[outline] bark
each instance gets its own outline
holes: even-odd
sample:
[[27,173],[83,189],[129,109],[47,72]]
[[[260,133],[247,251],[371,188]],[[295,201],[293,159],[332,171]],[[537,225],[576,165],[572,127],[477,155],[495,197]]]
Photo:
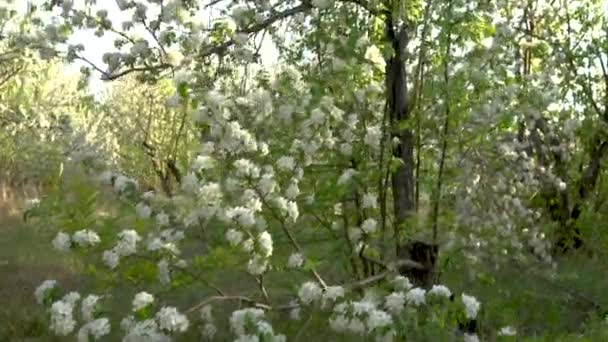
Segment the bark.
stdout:
[[[395,139],[399,142],[393,149],[393,156],[402,162],[391,175],[395,221],[395,233],[397,237],[405,222],[412,214],[415,209],[413,171],[414,162],[413,153],[413,136],[411,128],[404,128],[402,124],[409,118],[409,111],[407,97],[407,78],[405,64],[406,60],[405,49],[407,42],[407,31],[404,25],[396,28],[391,17],[387,15],[385,37],[394,50],[394,55],[386,61],[386,71],[387,109],[389,113],[391,136],[391,140]],[[398,243],[397,250],[401,249]]]
[[406,25],[396,25],[388,14],[386,18],[385,37],[387,42],[394,50],[393,56],[386,61],[386,73],[387,109],[389,116],[389,125],[391,132],[391,142],[396,139],[397,143],[393,148],[393,157],[402,161],[399,165],[391,174],[391,180],[395,221],[394,226],[394,234],[396,241],[396,254],[399,259],[407,258],[419,262],[425,266],[423,270],[401,267],[398,272],[409,277],[411,281],[422,286],[431,286],[433,278],[434,262],[437,252],[437,245],[433,246],[417,241],[400,241],[403,231],[408,220],[415,211],[414,160],[413,152],[414,136],[412,129],[405,125],[410,116],[410,107],[408,101],[408,95],[406,65],[406,46],[408,39]]
[[[405,66],[405,49],[407,42],[407,29],[405,25],[394,26],[392,16],[387,16],[385,38],[394,50],[393,56],[387,60],[386,67],[387,108],[389,115],[391,134],[391,141],[395,139],[399,142],[393,148],[393,156],[402,162],[391,175],[391,179],[393,195],[393,207],[395,218],[395,225],[394,230],[398,240],[405,223],[415,210],[414,193],[414,169],[413,137],[412,130],[404,127],[403,123],[409,118],[409,108],[407,98],[407,76]],[[397,240],[397,254],[408,247]]]

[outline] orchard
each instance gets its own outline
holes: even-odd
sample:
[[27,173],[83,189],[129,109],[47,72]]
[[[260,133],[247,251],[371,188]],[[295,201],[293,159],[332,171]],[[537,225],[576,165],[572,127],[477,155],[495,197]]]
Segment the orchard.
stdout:
[[608,341],[608,173],[608,2],[597,0],[59,0],[36,1],[5,0],[0,3],[0,251],[0,296],[15,304],[0,309],[0,340],[81,341],[478,341]]

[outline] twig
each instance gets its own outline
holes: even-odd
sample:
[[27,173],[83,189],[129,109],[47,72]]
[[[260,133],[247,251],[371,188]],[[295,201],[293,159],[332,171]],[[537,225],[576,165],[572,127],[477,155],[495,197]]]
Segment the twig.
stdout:
[[[444,66],[445,100],[445,115],[442,134],[442,143],[437,180],[435,190],[432,217],[432,229],[433,243],[436,244],[438,235],[438,223],[439,209],[441,198],[441,193],[443,182],[443,176],[445,163],[449,128],[450,110],[449,71],[449,61],[452,38],[451,37],[453,24],[450,20],[446,34],[447,38],[446,48],[445,49]],[[451,12],[452,6],[452,1],[450,1],[448,11]]]
[[185,311],[189,314],[205,306],[206,305],[216,301],[232,301],[245,302],[251,304],[252,306],[267,310],[271,310],[272,308],[271,306],[261,303],[259,303],[245,296],[213,296],[206,299]]
[[[255,190],[261,200],[263,205],[268,208],[270,212],[281,225],[282,229],[288,238],[293,247],[294,247],[299,254],[303,252],[300,246],[291,232],[288,228],[282,215],[277,214],[273,207],[269,205],[264,196],[260,193],[258,189],[254,187]],[[325,282],[316,270],[316,269],[311,267],[310,271],[324,289],[328,287]]]

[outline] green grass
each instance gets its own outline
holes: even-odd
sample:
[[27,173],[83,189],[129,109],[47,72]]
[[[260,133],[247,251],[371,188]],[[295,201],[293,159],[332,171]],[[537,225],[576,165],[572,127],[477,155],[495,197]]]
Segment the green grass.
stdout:
[[[600,318],[597,306],[608,312],[608,297],[605,292],[608,287],[608,258],[605,253],[592,256],[574,253],[558,261],[557,271],[551,276],[542,265],[501,264],[499,270],[492,265],[471,266],[461,260],[443,272],[441,281],[456,293],[464,292],[477,296],[483,304],[480,313],[480,326],[486,341],[498,341],[495,330],[505,325],[515,326],[519,334],[517,341],[608,341],[608,324]],[[60,254],[53,249],[50,243],[55,233],[22,222],[20,217],[0,212],[0,219],[0,318],[0,341],[50,341],[57,340],[49,335],[43,311],[35,302],[32,291],[45,279],[57,279],[64,291],[76,290],[85,295],[90,292],[99,293],[101,286],[93,282],[79,254]],[[328,332],[327,316],[309,314],[303,310],[300,322],[287,320],[288,313],[269,313],[276,330],[302,341],[310,340],[355,341],[354,336],[336,336]],[[311,252],[329,283],[338,283],[345,280],[345,273],[334,244],[330,241],[304,246]],[[258,286],[244,271],[209,271],[207,278],[229,294],[245,294],[259,298]],[[302,272],[284,272],[276,270],[269,272],[266,278],[274,303],[283,303],[296,293],[296,286],[310,277]],[[188,286],[181,296],[165,296],[163,303],[188,309],[202,299],[215,294],[210,288],[198,284]],[[120,317],[129,307],[133,293],[142,290],[123,283],[114,290],[109,316]],[[227,318],[232,310],[238,308],[238,303],[225,303],[214,306],[219,333],[216,341],[230,340]],[[275,234],[275,254],[278,260],[286,260],[291,249],[280,234]],[[114,324],[111,340],[119,339],[120,329]],[[192,333],[179,339],[187,341],[197,340]],[[312,240],[316,238],[313,234],[300,240]]]
[[0,310],[0,341],[16,341],[28,338],[39,337],[43,340],[47,329],[44,325],[42,313],[33,296],[34,289],[43,281],[50,278],[56,279],[62,283],[64,288],[73,289],[83,285],[86,280],[79,275],[83,264],[73,257],[62,255],[53,250],[50,244],[52,237],[48,232],[41,231],[25,225],[18,216],[10,215],[4,211],[0,213],[0,296],[2,303]]
[[[553,271],[545,265],[534,262],[525,265],[516,262],[502,263],[498,269],[493,265],[476,266],[474,273],[471,266],[457,266],[447,272],[443,279],[452,289],[474,295],[481,301],[480,324],[486,336],[493,336],[501,326],[511,325],[517,328],[518,340],[535,341],[608,341],[608,322],[598,322],[599,318],[608,311],[608,297],[605,290],[608,286],[608,260],[605,255],[591,258],[584,253],[571,253],[557,261],[557,268]],[[589,336],[603,336],[599,340]]]

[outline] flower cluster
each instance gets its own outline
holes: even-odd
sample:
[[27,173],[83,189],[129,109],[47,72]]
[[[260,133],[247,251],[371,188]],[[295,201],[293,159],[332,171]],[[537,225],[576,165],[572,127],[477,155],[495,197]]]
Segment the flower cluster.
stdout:
[[210,305],[206,305],[201,308],[200,312],[201,314],[201,318],[203,325],[201,329],[202,334],[205,338],[209,340],[213,340],[213,339],[217,333],[217,329],[214,323],[212,312],[212,308]]
[[154,302],[154,296],[146,292],[140,292],[136,294],[132,303],[133,309],[133,311],[138,311],[146,307]]
[[66,336],[74,330],[76,326],[76,322],[73,316],[73,311],[76,303],[81,297],[76,293],[70,293],[60,300],[53,303],[50,309],[50,320],[51,318],[50,328],[54,333],[60,336]]
[[385,311],[379,308],[376,302],[364,300],[357,302],[344,302],[339,304],[334,307],[333,314],[329,321],[330,327],[337,332],[350,332],[358,335],[384,337],[385,336],[392,336],[396,332],[392,330],[393,320],[392,316]]
[[67,233],[63,232],[59,232],[53,240],[52,243],[53,246],[56,250],[64,252],[69,250],[72,246],[72,242],[81,247],[91,247],[96,245],[100,243],[100,239],[99,235],[95,232],[91,230],[83,229],[75,232],[71,237]]
[[271,325],[263,319],[264,317],[264,311],[256,308],[249,308],[238,310],[233,312],[230,318],[230,325],[232,330],[237,336],[237,341],[252,341],[262,339],[277,342],[281,342],[286,341],[286,336],[279,334],[275,334]]
[[119,240],[113,248],[109,250],[103,251],[103,261],[105,265],[111,269],[117,268],[121,257],[125,257],[131,255],[135,253],[137,248],[137,242],[141,240],[141,238],[135,230],[124,230],[118,234]]

